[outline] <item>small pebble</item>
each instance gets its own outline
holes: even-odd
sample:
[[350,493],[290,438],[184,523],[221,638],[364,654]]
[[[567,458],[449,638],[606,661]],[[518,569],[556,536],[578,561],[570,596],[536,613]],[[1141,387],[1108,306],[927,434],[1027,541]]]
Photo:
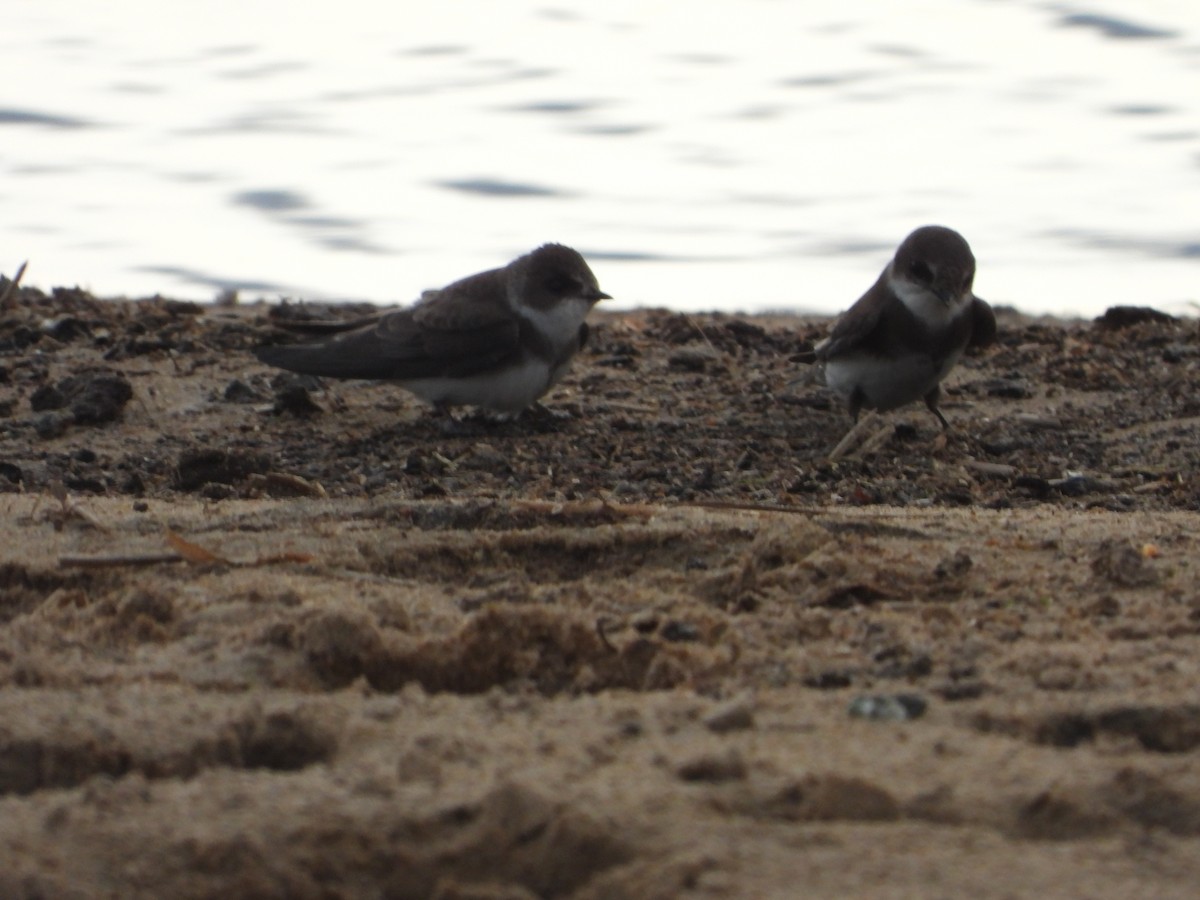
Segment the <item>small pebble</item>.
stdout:
[[245,382],[236,378],[227,384],[222,394],[224,402],[244,404],[260,402],[263,398],[261,394]]
[[850,704],[848,710],[850,717],[879,721],[907,721],[919,718],[925,713],[927,706],[926,698],[913,694],[898,694],[894,695],[859,695]]
[[749,729],[754,727],[753,703],[749,697],[744,696],[734,698],[716,707],[703,717],[702,723],[711,731],[715,733],[724,733],[732,731]]
[[662,628],[660,634],[663,640],[670,642],[691,642],[699,639],[699,632],[695,625],[678,620],[670,620]]
[[718,783],[745,779],[747,772],[747,766],[739,753],[733,749],[723,754],[702,754],[685,761],[677,767],[676,774],[682,781]]
[[285,386],[277,390],[275,395],[274,412],[281,414],[285,413],[301,417],[316,415],[323,411],[312,399],[307,389],[301,385],[293,383]]

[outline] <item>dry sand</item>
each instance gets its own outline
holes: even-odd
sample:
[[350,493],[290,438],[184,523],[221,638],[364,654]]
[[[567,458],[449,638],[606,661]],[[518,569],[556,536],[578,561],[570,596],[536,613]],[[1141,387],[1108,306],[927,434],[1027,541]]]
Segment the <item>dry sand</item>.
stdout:
[[247,348],[276,337],[265,306],[200,307],[166,301],[100,302],[78,291],[19,292],[0,316],[0,897],[592,897],[1195,897],[1200,879],[1200,563],[1200,335],[1195,324],[1116,314],[1105,325],[1002,317],[1000,344],[963,362],[947,384],[948,436],[920,407],[874,421],[866,450],[827,460],[849,421],[819,390],[785,387],[797,368],[786,360],[829,328],[823,320],[597,313],[592,341],[546,405],[563,416],[528,414],[512,423],[438,416],[387,384],[307,385],[259,366]]

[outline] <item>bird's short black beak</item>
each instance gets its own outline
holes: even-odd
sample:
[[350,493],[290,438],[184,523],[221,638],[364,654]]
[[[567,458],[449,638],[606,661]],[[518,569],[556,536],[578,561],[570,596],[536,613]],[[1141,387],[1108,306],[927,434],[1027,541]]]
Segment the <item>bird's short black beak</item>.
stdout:
[[611,295],[598,290],[587,294],[587,299],[593,302],[597,302],[601,300],[612,299]]

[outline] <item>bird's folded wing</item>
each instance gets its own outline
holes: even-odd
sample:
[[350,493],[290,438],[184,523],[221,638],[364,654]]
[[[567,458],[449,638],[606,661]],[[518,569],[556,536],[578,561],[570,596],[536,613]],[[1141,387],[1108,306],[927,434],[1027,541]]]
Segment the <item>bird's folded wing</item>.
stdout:
[[466,377],[494,367],[518,351],[519,321],[501,297],[483,290],[472,290],[471,278],[444,290],[427,292],[420,303],[413,308],[390,313],[365,326],[313,344],[260,347],[255,352],[260,360],[281,368],[322,377],[405,380],[436,377]]
[[996,339],[997,327],[994,311],[986,302],[977,297],[973,299],[971,310],[972,322],[972,328],[968,346],[973,347],[987,347]]
[[816,346],[815,351],[818,360],[827,360],[851,351],[869,342],[879,325],[882,307],[878,304],[864,303],[860,298],[838,321],[827,339]]

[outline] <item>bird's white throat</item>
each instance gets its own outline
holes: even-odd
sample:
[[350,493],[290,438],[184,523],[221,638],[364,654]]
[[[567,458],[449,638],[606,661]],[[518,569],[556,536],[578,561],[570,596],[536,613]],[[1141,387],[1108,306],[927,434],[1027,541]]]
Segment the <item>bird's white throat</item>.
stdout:
[[887,283],[889,289],[913,315],[930,326],[945,325],[959,316],[962,311],[970,302],[972,295],[969,291],[962,295],[955,297],[950,304],[945,303],[938,295],[928,288],[903,277],[899,277],[889,272]]

